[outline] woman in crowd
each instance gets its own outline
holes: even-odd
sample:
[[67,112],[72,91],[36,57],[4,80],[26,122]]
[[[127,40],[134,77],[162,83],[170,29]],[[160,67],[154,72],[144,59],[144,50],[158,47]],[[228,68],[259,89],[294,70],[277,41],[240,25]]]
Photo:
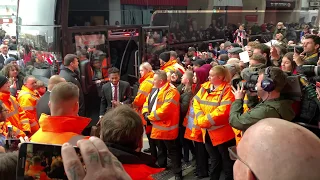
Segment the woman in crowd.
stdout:
[[183,158],[184,162],[189,162],[189,149],[193,155],[194,158],[195,156],[195,149],[192,141],[189,140],[184,138],[185,130],[186,130],[185,126],[182,125],[188,111],[190,102],[193,96],[192,88],[193,82],[193,72],[188,70],[184,74],[181,79],[181,83],[177,88],[180,93],[180,111],[179,132],[180,142],[182,146],[183,150]]
[[233,180],[233,166],[234,162],[229,158],[228,147],[234,146],[236,144],[235,135],[228,121],[231,104],[235,100],[230,83],[231,78],[228,69],[223,66],[219,65],[212,68],[209,73],[209,82],[202,84],[201,88],[194,98],[193,105],[195,117],[194,124],[201,128],[203,140],[207,151],[210,157],[211,164],[210,169],[210,180],[219,180],[223,168],[225,175],[225,179],[229,180]]
[[290,53],[287,53],[283,56],[281,64],[281,69],[289,75],[297,74],[296,68],[297,66],[294,60],[293,59],[294,53],[292,52],[288,52]]
[[[184,138],[194,141],[195,146],[196,160],[196,166],[195,175],[199,178],[209,177],[208,176],[208,155],[203,142],[202,133],[200,127],[194,125],[194,118],[195,116],[193,106],[193,99],[190,103],[189,109],[184,119],[183,125],[186,127]],[[200,67],[195,70],[193,74],[194,74],[193,79],[193,94],[196,94],[199,90],[201,88],[201,84],[205,83],[207,81],[210,69],[205,67]],[[193,128],[193,133],[192,131]]]
[[8,78],[11,85],[10,87],[10,91],[12,96],[16,97],[18,91],[21,90],[21,89],[23,85],[23,81],[24,77],[23,77],[21,72],[20,74],[20,69],[18,65],[11,63],[10,63],[5,66],[3,72],[5,77],[6,76]]

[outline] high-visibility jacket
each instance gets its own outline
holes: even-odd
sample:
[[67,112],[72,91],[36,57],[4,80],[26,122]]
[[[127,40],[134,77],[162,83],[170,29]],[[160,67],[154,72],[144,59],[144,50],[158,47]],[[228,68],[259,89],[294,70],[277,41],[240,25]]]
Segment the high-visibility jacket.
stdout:
[[39,128],[39,125],[36,119],[36,106],[37,102],[40,98],[38,94],[36,92],[29,89],[25,86],[22,86],[22,88],[18,95],[18,101],[23,111],[24,110],[25,111],[27,116],[29,120],[29,124],[24,124],[23,129],[25,130],[23,131],[28,131],[32,133],[30,134],[34,134]]
[[77,116],[51,116],[44,114],[42,114],[39,119],[40,127],[40,128],[31,138],[31,142],[42,143],[57,144],[61,145],[67,142],[75,146],[77,145],[77,141],[83,139],[89,139],[87,138],[89,137],[80,135],[86,126],[89,124],[90,120],[91,119],[83,117]]
[[35,179],[44,180],[48,180],[51,178],[48,178],[48,177],[44,171],[44,168],[46,168],[40,165],[30,165],[29,169],[26,173],[27,176],[30,176],[34,178]]
[[183,126],[187,127],[186,128],[184,136],[184,138],[194,141],[199,142],[203,142],[202,133],[201,128],[197,125],[194,124],[194,119],[195,117],[193,105],[193,99],[190,104],[190,106],[187,114],[185,118],[184,119]]
[[[151,112],[148,111],[148,99],[144,104],[143,107],[142,113],[150,113],[148,117],[152,125],[152,129],[151,136],[152,139],[169,140],[174,140],[178,137],[179,127],[180,104],[179,106],[180,95],[178,91],[174,86],[167,82],[160,90],[157,96],[156,105],[156,110]],[[147,100],[151,94],[150,93]]]
[[[235,138],[237,146],[240,141],[242,137],[242,131],[234,128],[232,128],[235,134]],[[248,103],[249,100],[248,99],[247,93],[244,98],[243,107],[243,113],[247,112],[249,110]]]
[[22,131],[28,131],[28,129],[24,129],[24,127],[28,127],[29,125],[29,120],[27,117],[26,112],[21,109],[19,104],[16,99],[16,98],[10,95],[10,92],[6,93],[4,93],[0,92],[0,99],[3,103],[5,107],[8,111],[6,122],[6,125],[12,125],[13,128],[13,132],[14,136],[19,137],[24,137],[25,135],[26,134]]
[[153,77],[154,73],[152,72],[150,72],[146,74],[141,78],[140,77],[139,82],[140,84],[139,89],[135,98],[133,102],[133,105],[138,113],[141,117],[144,125],[146,125],[146,121],[145,121],[143,116],[142,115],[141,110],[142,112],[143,105],[146,101],[147,98],[152,89],[153,85]]
[[153,175],[161,172],[165,169],[163,168],[153,168],[148,166],[144,164],[123,164],[124,169],[132,179],[133,180],[153,180],[155,179],[151,176]]
[[194,110],[195,116],[194,124],[197,125],[201,128],[203,137],[203,142],[205,142],[205,138],[206,132],[208,132],[212,143],[215,146],[224,143],[236,137],[229,123],[229,114],[232,102],[235,100],[232,90],[231,85],[227,83],[223,83],[215,89],[211,91],[211,86],[210,82],[204,83],[199,91],[194,98],[193,106]]
[[185,72],[185,68],[178,63],[177,64],[177,60],[169,60],[169,61],[165,63],[166,64],[159,69],[166,71],[164,72],[168,72],[177,70],[181,72],[183,75]]

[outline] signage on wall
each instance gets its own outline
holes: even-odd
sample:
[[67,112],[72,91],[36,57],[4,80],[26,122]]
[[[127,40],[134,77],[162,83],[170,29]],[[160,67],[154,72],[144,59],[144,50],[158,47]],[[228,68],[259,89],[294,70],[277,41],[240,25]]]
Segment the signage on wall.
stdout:
[[281,1],[273,0],[267,0],[266,3],[266,7],[270,9],[294,9],[295,7],[295,1],[289,0],[279,0]]

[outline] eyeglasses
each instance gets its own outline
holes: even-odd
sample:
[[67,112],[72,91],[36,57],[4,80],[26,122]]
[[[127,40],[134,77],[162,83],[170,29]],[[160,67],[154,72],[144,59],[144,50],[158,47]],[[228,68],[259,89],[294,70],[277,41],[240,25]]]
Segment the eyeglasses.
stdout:
[[231,160],[238,160],[248,167],[252,173],[255,179],[258,180],[258,179],[256,175],[247,163],[242,160],[237,154],[237,151],[236,146],[231,146],[233,147],[229,147],[228,149]]

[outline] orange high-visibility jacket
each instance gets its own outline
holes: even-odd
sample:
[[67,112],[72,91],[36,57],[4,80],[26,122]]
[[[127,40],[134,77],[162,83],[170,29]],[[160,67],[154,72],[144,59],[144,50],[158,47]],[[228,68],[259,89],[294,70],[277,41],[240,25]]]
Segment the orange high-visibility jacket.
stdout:
[[38,179],[39,177],[39,180],[48,180],[50,179],[46,174],[44,171],[44,168],[46,168],[40,165],[30,165],[29,169],[26,173],[26,175],[31,176]]
[[194,98],[194,103],[193,105],[195,116],[194,124],[199,126],[202,130],[203,140],[205,143],[205,135],[208,130],[211,141],[214,146],[221,144],[235,138],[235,135],[232,128],[229,124],[229,114],[232,102],[235,100],[234,96],[231,90],[232,90],[231,85],[227,83],[223,83],[217,87],[217,88],[210,92],[211,86],[210,82],[207,82],[202,85],[202,87]]
[[29,124],[24,124],[23,127],[24,130],[27,131],[31,132],[31,134],[35,133],[39,128],[39,125],[36,119],[36,106],[37,102],[40,98],[36,92],[29,89],[25,86],[22,86],[22,88],[18,95],[18,101],[23,111],[24,110],[25,111],[27,116],[29,120]]
[[183,126],[187,127],[186,128],[184,136],[184,138],[194,141],[199,142],[203,142],[202,133],[201,128],[198,126],[194,124],[194,119],[195,117],[193,105],[193,100],[191,100],[190,104],[189,109],[185,118],[184,119]]
[[28,131],[28,129],[24,129],[25,125],[29,126],[29,120],[27,117],[26,113],[20,108],[19,104],[16,99],[16,98],[10,95],[10,92],[6,93],[4,93],[0,92],[0,99],[3,103],[5,107],[8,111],[6,124],[8,125],[12,125],[13,129],[13,132],[14,136],[19,137],[24,137],[25,135],[26,134],[22,131]]
[[139,82],[140,84],[138,92],[133,102],[133,105],[138,113],[141,117],[144,125],[146,125],[146,123],[143,116],[142,115],[141,110],[142,112],[143,104],[145,103],[148,96],[152,89],[153,85],[153,80],[154,72],[150,72],[146,74],[145,73],[144,77],[140,78]]
[[177,70],[181,72],[183,75],[185,72],[185,70],[183,66],[181,66],[178,62],[177,64],[177,60],[169,60],[169,61],[165,63],[166,64],[159,69],[166,71],[164,72],[168,72]]
[[84,136],[80,135],[86,126],[89,124],[90,120],[91,119],[83,117],[77,116],[50,116],[42,113],[39,119],[40,127],[41,127],[31,138],[31,142],[41,143],[56,144],[62,145],[63,144],[67,142],[75,146],[77,145],[77,141],[83,139],[88,139],[89,137]]
[[152,139],[169,140],[173,140],[178,137],[179,125],[180,106],[179,103],[180,95],[178,91],[174,86],[167,82],[160,90],[157,97],[156,104],[156,110],[151,112],[148,111],[148,101],[150,94],[149,95],[145,103],[144,102],[142,113],[150,113],[148,117],[152,125],[152,129],[151,136]]

